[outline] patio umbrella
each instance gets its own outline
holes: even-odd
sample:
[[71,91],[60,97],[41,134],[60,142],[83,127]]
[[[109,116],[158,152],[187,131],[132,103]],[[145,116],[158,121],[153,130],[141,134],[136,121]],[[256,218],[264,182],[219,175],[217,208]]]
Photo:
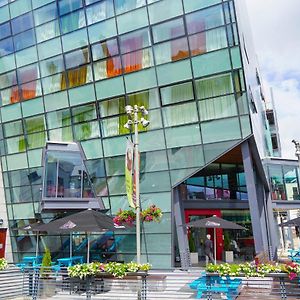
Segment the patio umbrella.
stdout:
[[87,252],[87,262],[89,262],[89,255],[90,249],[89,240],[89,236],[91,232],[101,232],[112,231],[118,229],[122,229],[126,226],[118,226],[114,224],[113,219],[109,216],[103,213],[90,209],[89,209],[52,221],[47,224],[41,225],[32,231],[42,231],[62,233],[81,232],[87,232],[87,243],[88,247]]
[[237,224],[223,219],[216,216],[212,216],[212,217],[202,219],[190,222],[185,225],[189,227],[204,228],[213,228],[214,230],[214,262],[216,265],[216,228],[228,229],[245,230],[246,228]]
[[300,226],[300,217],[296,218],[295,218],[291,220],[284,222],[280,224],[278,225],[282,227],[287,227]]

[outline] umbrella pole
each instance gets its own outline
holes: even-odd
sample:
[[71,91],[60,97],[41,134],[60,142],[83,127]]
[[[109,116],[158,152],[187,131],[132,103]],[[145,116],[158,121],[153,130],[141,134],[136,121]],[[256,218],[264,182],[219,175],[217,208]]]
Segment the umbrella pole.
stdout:
[[70,258],[72,258],[72,232],[70,232]]
[[214,263],[216,266],[216,228],[214,228]]
[[39,250],[39,232],[37,232],[36,239],[36,258],[37,258]]
[[87,263],[89,263],[90,257],[90,252],[89,237],[89,233],[87,233]]

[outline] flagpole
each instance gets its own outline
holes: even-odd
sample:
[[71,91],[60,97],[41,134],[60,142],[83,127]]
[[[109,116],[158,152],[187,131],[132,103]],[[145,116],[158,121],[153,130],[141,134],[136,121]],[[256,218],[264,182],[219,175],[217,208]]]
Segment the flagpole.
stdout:
[[216,266],[216,228],[214,228],[214,263]]

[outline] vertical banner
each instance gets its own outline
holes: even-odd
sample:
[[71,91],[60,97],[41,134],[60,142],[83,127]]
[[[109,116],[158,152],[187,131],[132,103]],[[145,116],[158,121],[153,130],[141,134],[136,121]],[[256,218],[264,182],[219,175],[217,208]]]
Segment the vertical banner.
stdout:
[[140,167],[140,152],[138,152],[138,158],[135,157],[135,152],[134,155],[134,170],[133,174],[134,172],[133,179],[133,202],[136,208],[137,203],[136,202],[136,172],[135,163],[135,159],[138,159],[138,163]]
[[130,207],[135,208],[135,205],[133,201],[133,181],[132,177],[133,165],[134,145],[128,138],[127,143],[126,151],[125,164],[125,174],[126,190],[128,201]]

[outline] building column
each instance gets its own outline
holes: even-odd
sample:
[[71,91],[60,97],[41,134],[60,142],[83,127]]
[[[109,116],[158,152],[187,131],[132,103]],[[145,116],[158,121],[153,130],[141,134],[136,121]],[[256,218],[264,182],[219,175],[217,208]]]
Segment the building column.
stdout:
[[179,251],[181,264],[181,268],[184,270],[188,270],[191,265],[190,254],[187,235],[187,229],[185,225],[184,212],[183,206],[180,199],[180,195],[179,188],[177,187],[175,188],[174,188],[172,193],[173,199],[173,204],[175,221],[175,225],[177,234]]
[[250,211],[251,219],[253,234],[255,242],[255,249],[256,253],[266,250],[264,247],[262,232],[261,227],[261,219],[260,217],[262,212],[260,208],[257,194],[256,189],[256,182],[253,167],[253,163],[249,146],[248,141],[241,144],[242,153],[244,169],[248,196],[249,207]]

